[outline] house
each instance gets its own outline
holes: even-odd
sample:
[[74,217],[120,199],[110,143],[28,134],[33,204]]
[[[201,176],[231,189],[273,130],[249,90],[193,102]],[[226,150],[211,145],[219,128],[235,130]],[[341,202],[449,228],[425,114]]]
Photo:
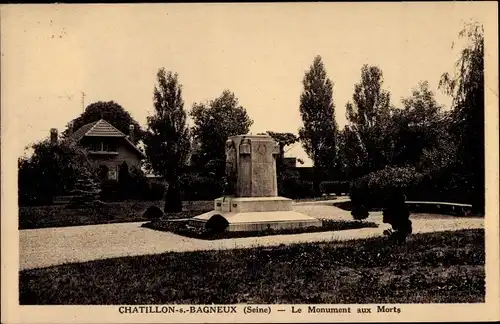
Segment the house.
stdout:
[[102,180],[119,180],[120,169],[125,170],[125,166],[130,171],[135,167],[140,169],[143,161],[146,157],[144,153],[133,143],[133,138],[134,128],[132,124],[130,127],[129,136],[124,134],[104,119],[99,120],[83,126],[69,135],[69,139],[73,140],[86,150],[90,159],[99,169],[99,174]]

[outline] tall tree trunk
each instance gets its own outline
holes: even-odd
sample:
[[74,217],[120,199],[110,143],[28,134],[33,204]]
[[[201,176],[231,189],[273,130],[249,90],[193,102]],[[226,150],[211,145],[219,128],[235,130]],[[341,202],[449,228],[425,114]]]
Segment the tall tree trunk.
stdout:
[[173,177],[169,182],[168,180],[168,185],[165,197],[165,201],[164,212],[167,213],[182,212],[182,200],[179,181],[178,177]]

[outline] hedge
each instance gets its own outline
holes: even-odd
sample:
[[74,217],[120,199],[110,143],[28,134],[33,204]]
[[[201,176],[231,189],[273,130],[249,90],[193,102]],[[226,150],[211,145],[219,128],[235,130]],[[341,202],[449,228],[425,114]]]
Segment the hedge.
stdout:
[[385,169],[370,173],[352,182],[351,186],[350,195],[353,209],[365,208],[370,210],[383,208],[386,200],[398,192],[402,192],[407,195],[417,190],[424,176],[413,168],[395,167],[387,167]]
[[281,189],[278,195],[293,199],[307,198],[311,198],[315,196],[313,182],[311,181],[307,181],[295,179],[287,179],[282,181],[281,185]]
[[187,173],[182,175],[180,181],[182,198],[186,201],[207,200],[212,200],[219,197],[223,194],[223,179],[215,179],[214,177],[206,176],[196,173]]

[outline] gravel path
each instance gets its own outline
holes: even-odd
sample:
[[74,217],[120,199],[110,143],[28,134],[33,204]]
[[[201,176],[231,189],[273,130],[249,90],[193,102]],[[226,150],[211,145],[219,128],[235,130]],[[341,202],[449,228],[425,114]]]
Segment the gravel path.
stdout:
[[[67,227],[24,230],[20,230],[20,270],[44,267],[71,262],[81,262],[116,257],[155,254],[171,251],[179,252],[222,249],[245,248],[260,246],[274,246],[282,244],[328,241],[339,241],[380,236],[389,225],[382,223],[382,216],[380,212],[370,214],[369,220],[379,224],[379,228],[367,228],[330,232],[311,233],[216,240],[211,241],[189,238],[167,232],[162,232],[140,227],[144,222]],[[420,233],[449,230],[455,230],[471,228],[484,228],[484,218],[465,218],[449,216],[418,214],[411,215],[414,233]],[[350,213],[322,202],[311,204],[296,204],[294,209],[299,212],[319,218],[346,220],[352,220]]]

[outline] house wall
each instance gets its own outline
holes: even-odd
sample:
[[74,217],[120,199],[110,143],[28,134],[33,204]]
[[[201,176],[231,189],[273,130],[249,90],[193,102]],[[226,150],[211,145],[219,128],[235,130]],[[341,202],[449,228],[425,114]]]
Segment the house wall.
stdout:
[[141,161],[138,156],[138,155],[135,150],[134,150],[127,145],[119,145],[117,149],[118,153],[118,155],[114,156],[107,160],[108,166],[114,166],[118,167],[124,162],[126,162],[130,168],[135,165],[138,168],[142,167],[141,166]]
[[133,166],[140,168],[142,163],[139,156],[136,151],[131,148],[126,144],[120,141],[123,139],[110,138],[98,139],[92,139],[88,138],[80,144],[87,148],[89,144],[94,141],[108,141],[119,140],[119,143],[117,143],[117,155],[109,155],[89,154],[89,158],[98,166],[103,165],[107,166],[110,171],[114,170],[118,176],[119,166],[125,161],[131,170]]

